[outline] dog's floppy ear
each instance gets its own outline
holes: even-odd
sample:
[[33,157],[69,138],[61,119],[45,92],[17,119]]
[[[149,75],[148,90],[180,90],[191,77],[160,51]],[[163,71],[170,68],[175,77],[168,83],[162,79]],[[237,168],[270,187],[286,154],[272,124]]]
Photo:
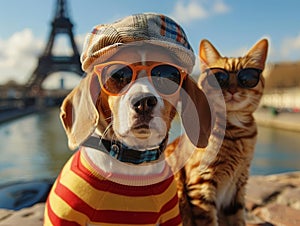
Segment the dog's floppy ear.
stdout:
[[187,135],[192,143],[197,147],[202,148],[207,146],[209,137],[211,132],[211,113],[209,104],[207,99],[204,93],[199,88],[194,80],[188,76],[187,76],[183,84],[181,92],[182,110],[181,116],[183,125],[185,129]]
[[74,149],[80,145],[95,129],[98,123],[99,117],[98,111],[95,106],[96,101],[100,92],[100,86],[97,77],[91,74],[82,79],[77,87],[72,90],[64,100],[61,107],[61,111],[60,116],[65,130],[68,138],[68,142],[70,149]]

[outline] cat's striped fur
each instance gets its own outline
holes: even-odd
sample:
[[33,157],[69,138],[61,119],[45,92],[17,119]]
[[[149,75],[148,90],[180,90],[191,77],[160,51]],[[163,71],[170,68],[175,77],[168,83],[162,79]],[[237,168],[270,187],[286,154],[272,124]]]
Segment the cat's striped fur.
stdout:
[[[199,85],[205,92],[210,102],[212,110],[215,115],[215,120],[207,148],[203,149],[195,149],[185,136],[179,137],[167,147],[166,155],[172,157],[171,153],[177,148],[176,154],[185,155],[190,154],[191,156],[183,168],[177,172],[175,176],[178,183],[178,194],[180,201],[181,213],[184,225],[245,225],[244,213],[245,203],[244,199],[245,193],[245,188],[248,178],[250,165],[253,155],[254,148],[256,141],[257,130],[255,121],[253,117],[253,113],[257,108],[264,89],[264,80],[262,75],[257,87],[249,89],[242,88],[237,85],[235,73],[231,73],[230,84],[229,88],[218,91],[207,84],[206,75],[204,72],[199,78]],[[230,72],[235,72],[243,68],[251,67],[252,68],[264,69],[267,55],[268,43],[267,39],[263,39],[251,48],[245,56],[236,58],[222,57],[212,44],[208,40],[203,40],[200,45],[199,52],[201,63],[201,71],[213,67],[223,68]],[[170,165],[175,166],[177,159],[183,159],[179,156],[169,159]],[[227,109],[222,112],[223,106]],[[232,101],[233,94],[235,101]]]

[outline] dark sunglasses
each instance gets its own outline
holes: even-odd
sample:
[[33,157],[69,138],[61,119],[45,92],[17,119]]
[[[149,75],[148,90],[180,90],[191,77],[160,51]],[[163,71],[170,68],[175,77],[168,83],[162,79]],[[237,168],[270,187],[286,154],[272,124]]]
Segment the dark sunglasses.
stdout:
[[[255,68],[244,68],[235,73],[237,78],[238,84],[241,88],[245,88],[248,89],[253,88],[259,83],[260,77],[262,70]],[[230,73],[226,70],[222,68],[210,68],[205,71],[207,74],[207,80],[210,86],[217,88],[219,87],[223,89],[228,88],[229,86],[230,77]]]
[[168,63],[146,62],[146,65],[136,64],[129,64],[128,62],[118,61],[114,61],[110,62],[97,65],[94,68],[95,73],[97,74],[100,82],[101,88],[109,95],[117,96],[126,93],[132,84],[137,78],[138,72],[145,69],[149,80],[153,85],[157,92],[164,96],[168,96],[177,93],[183,82],[183,81],[187,74],[185,70],[176,65]]

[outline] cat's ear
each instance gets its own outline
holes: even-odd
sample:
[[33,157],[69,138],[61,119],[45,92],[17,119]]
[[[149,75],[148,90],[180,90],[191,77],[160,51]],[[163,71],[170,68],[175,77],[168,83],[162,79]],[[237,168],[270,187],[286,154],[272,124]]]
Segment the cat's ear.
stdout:
[[199,49],[199,55],[200,59],[204,64],[209,65],[215,63],[221,56],[219,52],[217,50],[208,40],[204,39],[200,42]]
[[266,58],[267,60],[268,46],[268,40],[264,38],[259,41],[250,49],[246,55],[251,61],[251,64],[255,64],[255,66],[263,70],[265,66]]

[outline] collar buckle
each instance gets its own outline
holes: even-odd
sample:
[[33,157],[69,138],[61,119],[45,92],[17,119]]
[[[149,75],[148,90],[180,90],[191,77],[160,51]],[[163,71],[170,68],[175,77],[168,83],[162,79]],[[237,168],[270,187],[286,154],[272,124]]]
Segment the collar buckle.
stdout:
[[120,151],[120,147],[116,144],[112,144],[110,148],[109,154],[113,157],[117,159],[119,158]]

